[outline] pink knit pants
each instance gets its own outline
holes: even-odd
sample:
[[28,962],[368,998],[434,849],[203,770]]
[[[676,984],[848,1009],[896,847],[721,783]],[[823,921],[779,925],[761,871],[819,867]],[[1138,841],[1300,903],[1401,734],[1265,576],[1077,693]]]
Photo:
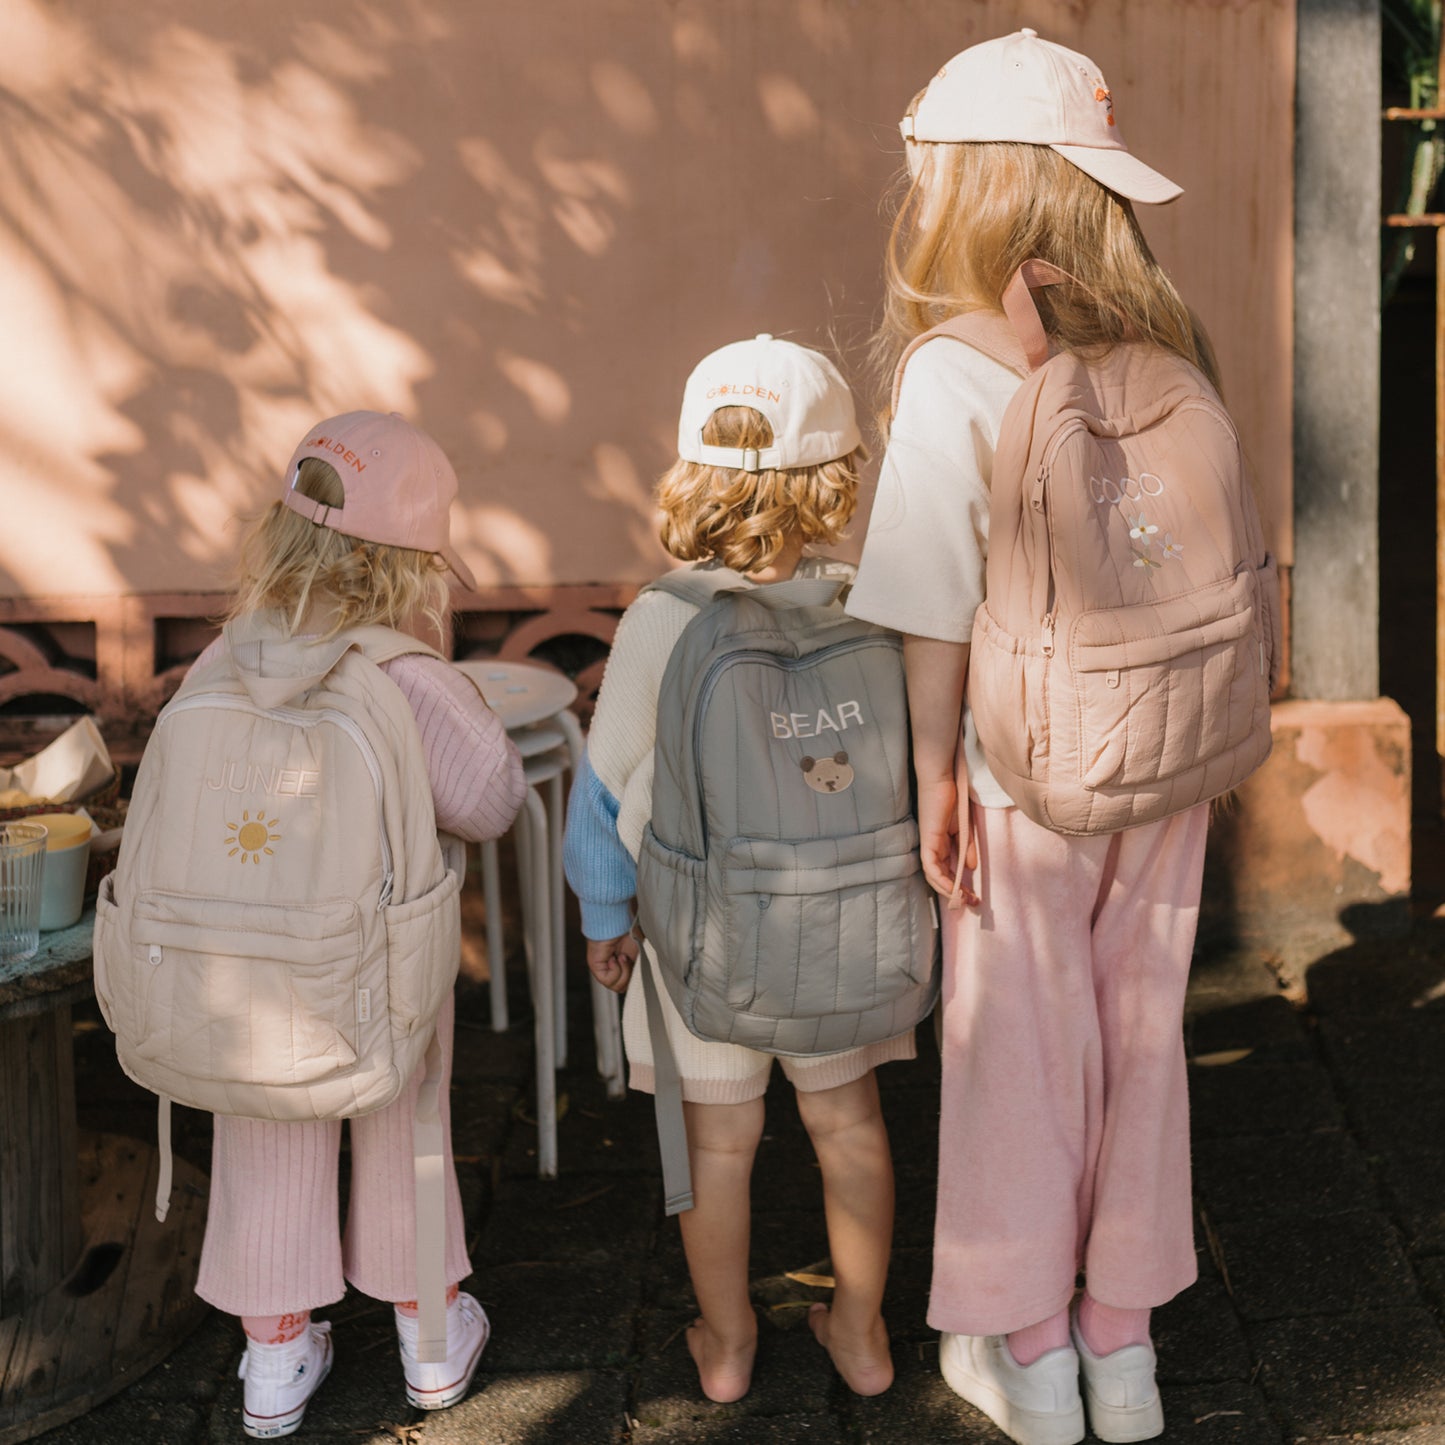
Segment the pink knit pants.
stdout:
[[[349,1121],[352,1163],[349,1210],[344,1240],[339,1229],[338,1174],[341,1122],[280,1123],[216,1116],[209,1209],[196,1293],[220,1310],[236,1315],[261,1316],[300,1312],[335,1302],[344,1296],[347,1280],[368,1296],[393,1302],[415,1299],[415,1200],[412,1127],[418,1076],[388,1108]],[[456,1282],[470,1274],[460,1197],[452,1158],[448,1098],[453,1056],[454,1006],[449,1000],[436,1021],[444,1058],[441,1109],[446,1156],[446,1280]]]
[[1161,1305],[1194,1280],[1187,1088],[1181,1024],[1201,886],[1208,805],[1122,833],[1082,838],[1055,835],[1013,809],[975,806],[981,907],[945,911],[939,1192],[929,1324],[939,1330],[974,1335],[1007,1333],[1046,1319],[1068,1306],[1080,1268],[1095,1300],[1124,1310]]

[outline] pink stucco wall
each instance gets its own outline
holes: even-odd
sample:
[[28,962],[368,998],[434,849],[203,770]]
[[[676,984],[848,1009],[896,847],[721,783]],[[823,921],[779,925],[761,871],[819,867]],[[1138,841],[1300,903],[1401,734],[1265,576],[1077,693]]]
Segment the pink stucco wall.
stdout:
[[1112,84],[1124,137],[1188,189],[1180,203],[1145,217],[1151,239],[1213,331],[1281,550],[1288,557],[1291,172],[1294,10],[1285,0],[591,0],[228,0],[0,0],[0,317],[0,598],[221,589],[236,517],[266,500],[297,433],[318,415],[359,405],[403,409],[434,432],[453,456],[464,485],[456,535],[482,586],[634,581],[657,570],[648,487],[668,459],[682,379],[704,350],[762,329],[837,348],[855,381],[869,386],[861,355],[878,304],[883,195],[900,159],[896,121],[910,95],[958,48],[1024,23],[1093,55]]

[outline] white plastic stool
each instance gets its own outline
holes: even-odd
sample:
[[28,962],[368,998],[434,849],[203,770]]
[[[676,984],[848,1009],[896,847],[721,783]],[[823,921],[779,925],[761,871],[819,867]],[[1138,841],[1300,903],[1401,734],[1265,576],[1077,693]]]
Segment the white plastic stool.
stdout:
[[[547,667],[494,660],[457,664],[475,681],[522,753],[528,781],[528,798],[518,819],[518,856],[524,912],[523,925],[534,1011],[547,1010],[546,1050],[552,1070],[565,1065],[567,1045],[566,1010],[565,897],[562,858],[565,800],[563,774],[580,768],[583,746],[581,729],[569,707],[577,692],[569,679]],[[485,901],[493,1030],[504,1031],[509,1027],[497,844],[481,844],[482,877]],[[609,1097],[620,1098],[625,1092],[618,998],[589,978],[598,1073],[606,1080]],[[541,1061],[545,1040],[538,1032],[539,1112],[542,1108]],[[555,1173],[555,1103],[549,1105],[552,1126],[551,1169]],[[543,981],[535,965],[538,959],[550,960],[550,977]],[[548,1098],[555,1100],[555,1081],[547,1085]],[[539,1160],[540,1172],[547,1173],[546,1158]]]

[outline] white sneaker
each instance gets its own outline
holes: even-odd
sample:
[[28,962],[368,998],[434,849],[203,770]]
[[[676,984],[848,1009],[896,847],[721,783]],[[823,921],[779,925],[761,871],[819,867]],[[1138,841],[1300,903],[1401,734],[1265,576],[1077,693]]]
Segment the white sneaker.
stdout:
[[1155,1377],[1157,1360],[1152,1345],[1138,1344],[1125,1346],[1104,1356],[1095,1356],[1084,1341],[1075,1316],[1071,1322],[1072,1337],[1080,1360],[1090,1426],[1097,1439],[1115,1445],[1154,1439],[1164,1431],[1164,1415]]
[[242,1423],[246,1435],[264,1440],[288,1435],[298,1430],[310,1399],[330,1372],[334,1360],[329,1321],[313,1322],[295,1339],[281,1344],[263,1344],[249,1339],[237,1374],[245,1381]]
[[1050,1350],[1026,1367],[1018,1365],[1009,1350],[1005,1336],[972,1336],[944,1333],[940,1337],[940,1370],[947,1384],[966,1401],[976,1406],[1019,1445],[1077,1445],[1085,1436],[1084,1411],[1078,1384],[1079,1359],[1074,1350],[1066,1346]]
[[418,1331],[417,1318],[396,1312],[396,1323],[408,1401],[417,1409],[432,1410],[448,1408],[466,1396],[489,1336],[489,1321],[479,1302],[468,1293],[460,1293],[448,1307],[446,1324],[448,1356],[445,1362],[420,1362],[416,1356]]

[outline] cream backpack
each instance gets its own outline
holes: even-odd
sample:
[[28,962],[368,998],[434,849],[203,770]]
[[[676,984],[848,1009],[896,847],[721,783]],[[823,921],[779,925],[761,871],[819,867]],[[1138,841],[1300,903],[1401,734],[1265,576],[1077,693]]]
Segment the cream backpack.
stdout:
[[444,858],[419,731],[409,703],[377,664],[404,653],[432,650],[386,627],[355,629],[323,642],[287,639],[270,614],[232,621],[217,656],[194,669],[160,716],[139,768],[118,863],[98,898],[94,948],[96,992],[126,1074],[161,1097],[162,1179],[156,1208],[163,1219],[169,1193],[169,1101],[223,1114],[281,1121],[331,1120],[369,1113],[393,1102],[419,1068],[426,1068],[416,1115],[418,1262],[423,1348],[437,1349],[444,1225],[436,1015],[453,987],[459,962],[462,860]]
[[1024,376],[1001,422],[992,471],[986,597],[974,620],[967,698],[993,776],[1023,812],[1046,828],[1069,835],[1113,832],[1173,814],[1232,790],[1262,763],[1270,750],[1269,702],[1281,649],[1276,562],[1266,549],[1237,431],[1207,378],[1176,355],[1146,343],[1119,344],[1100,356],[1051,355],[1029,288],[1066,279],[1052,267],[1029,261],[1015,277],[1004,299],[1007,318],[982,312],[955,318],[918,338],[899,361],[893,401],[911,351],[936,335],[952,335]]

